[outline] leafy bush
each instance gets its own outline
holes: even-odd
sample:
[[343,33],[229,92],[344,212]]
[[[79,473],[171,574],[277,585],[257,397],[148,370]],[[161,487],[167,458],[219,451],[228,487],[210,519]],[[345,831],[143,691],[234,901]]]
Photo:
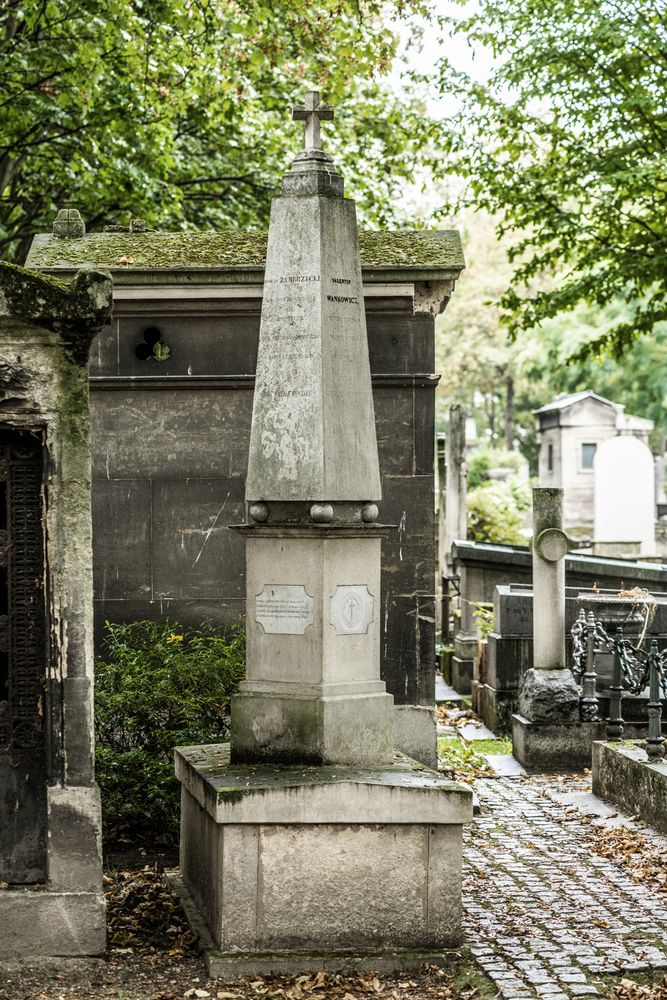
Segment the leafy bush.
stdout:
[[490,480],[490,469],[507,469],[516,475],[525,464],[525,460],[517,451],[510,451],[500,448],[494,448],[488,445],[483,445],[472,452],[467,460],[467,484],[469,491],[478,488],[481,484]]
[[526,544],[526,539],[520,531],[524,519],[523,514],[529,505],[530,498],[527,484],[519,480],[514,480],[509,482],[487,481],[467,494],[468,515],[467,520],[469,540],[505,544]]
[[236,627],[227,637],[212,625],[189,631],[169,619],[158,622],[144,621],[105,625],[106,659],[96,662],[96,772],[101,791],[105,832],[107,840],[146,839],[175,843],[178,835],[179,785],[173,771],[173,748],[179,745],[220,742],[228,738],[230,697],[236,690],[245,670],[245,642],[243,632]]

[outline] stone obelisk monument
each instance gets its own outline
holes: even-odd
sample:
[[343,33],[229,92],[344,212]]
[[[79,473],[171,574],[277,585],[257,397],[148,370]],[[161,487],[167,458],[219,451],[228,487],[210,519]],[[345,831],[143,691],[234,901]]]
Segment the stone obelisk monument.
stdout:
[[294,116],[306,118],[306,147],[283,180],[283,195],[272,202],[246,490],[252,527],[246,537],[247,597],[247,676],[232,710],[232,756],[236,760],[372,763],[389,761],[393,750],[393,701],[379,675],[381,530],[375,524],[381,492],[354,201],[343,197],[343,180],[330,157],[320,147],[319,119],[334,116],[311,92]]
[[283,194],[272,203],[246,491],[248,522],[240,528],[246,536],[247,620],[247,674],[232,705],[231,745],[182,748],[176,751],[176,770],[182,785],[181,887],[185,905],[197,910],[212,939],[207,961],[213,975],[321,968],[402,968],[442,959],[441,949],[459,942],[461,825],[471,818],[471,793],[393,750],[393,702],[379,676],[381,527],[376,523],[381,495],[355,208],[343,195],[343,179],[320,145],[320,120],[334,117],[312,92],[293,117],[305,120],[307,142],[283,180]]

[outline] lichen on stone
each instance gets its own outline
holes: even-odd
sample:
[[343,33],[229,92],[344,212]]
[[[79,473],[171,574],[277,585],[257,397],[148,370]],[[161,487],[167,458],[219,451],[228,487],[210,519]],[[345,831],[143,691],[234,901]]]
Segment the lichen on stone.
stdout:
[[[266,257],[267,231],[228,230],[219,232],[143,233],[102,233],[69,240],[41,238],[31,251],[27,262],[28,266],[36,268],[71,269],[88,263],[114,270],[174,269],[183,268],[237,268],[242,267],[263,269]],[[453,230],[439,231],[417,231],[411,230],[379,231],[363,230],[358,233],[362,267],[373,268],[399,267],[404,268],[462,268],[464,264],[459,233]]]
[[0,314],[4,317],[33,323],[60,334],[70,359],[78,365],[87,365],[90,342],[97,332],[110,322],[112,305],[112,283],[110,274],[86,266],[81,268],[70,283],[0,260]]

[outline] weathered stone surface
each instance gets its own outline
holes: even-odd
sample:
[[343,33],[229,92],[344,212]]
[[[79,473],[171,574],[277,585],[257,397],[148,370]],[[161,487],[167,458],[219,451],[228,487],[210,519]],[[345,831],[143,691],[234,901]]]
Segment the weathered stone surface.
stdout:
[[[232,703],[232,740],[236,759],[275,760],[303,760],[311,763],[340,762],[365,763],[388,760],[393,748],[393,702],[380,678],[379,661],[380,627],[380,533],[366,528],[270,528],[262,526],[246,533],[247,595],[247,675]],[[339,590],[363,591],[366,629],[338,630],[332,622],[336,617]],[[266,599],[272,590],[282,599],[282,603]]]
[[47,798],[49,833],[48,862],[48,885],[50,890],[79,892],[84,891],[101,893],[102,889],[102,840],[100,795],[98,786],[80,787],[69,786],[48,788]]
[[87,366],[90,346],[93,338],[111,320],[112,286],[109,273],[87,266],[80,269],[70,284],[0,260],[0,315],[28,321],[60,333],[75,362]]
[[436,715],[433,708],[425,705],[394,705],[394,745],[397,750],[422,763],[431,768],[437,768],[438,761],[437,748],[437,728]]
[[534,666],[539,669],[556,669],[565,667],[565,567],[566,537],[562,531],[563,490],[559,489],[535,488],[533,492],[533,526],[534,534],[533,557],[533,644]]
[[663,759],[650,762],[643,744],[624,742],[617,743],[600,741],[592,744],[592,772],[593,792],[601,798],[616,805],[667,834],[667,761]]
[[0,892],[0,960],[48,956],[94,956],[103,954],[106,944],[105,899],[103,895],[90,892],[54,892],[8,891]]
[[59,239],[79,239],[86,235],[85,224],[78,210],[74,209],[60,209],[53,224],[53,236]]
[[592,748],[593,742],[604,735],[605,723],[600,721],[596,722],[575,721],[571,722],[533,722],[516,713],[512,718],[512,736],[513,754],[527,771],[541,772],[564,771],[576,771],[591,766]]
[[523,677],[519,695],[519,713],[534,722],[545,722],[554,723],[579,721],[579,711],[580,693],[571,671],[565,668],[558,670],[543,670],[531,668]]
[[[101,894],[100,808],[98,791],[94,784],[92,602],[92,558],[90,504],[90,461],[87,351],[92,335],[109,319],[111,307],[110,276],[84,270],[70,286],[6,265],[0,265],[0,372],[6,391],[0,393],[4,449],[15,449],[3,477],[14,484],[12,465],[22,449],[38,458],[28,480],[24,467],[12,497],[12,508],[25,523],[31,519],[45,539],[42,559],[46,570],[19,611],[9,608],[10,619],[30,623],[10,631],[10,640],[25,643],[9,656],[11,692],[14,688],[12,669],[20,668],[21,690],[15,719],[38,730],[41,738],[27,745],[21,742],[21,725],[14,725],[0,749],[0,779],[7,768],[17,775],[19,765],[24,770],[24,786],[44,807],[36,821],[44,844],[38,872],[16,878],[27,839],[21,822],[25,801],[4,791],[0,799],[0,828],[3,832],[0,880],[13,884],[44,883],[43,892],[8,890],[0,894],[0,957],[26,956],[98,955],[105,945],[104,898]],[[29,560],[35,539],[19,527],[12,540],[12,562],[33,574]],[[37,658],[19,632],[38,635],[43,627]],[[34,488],[45,498],[40,515],[30,503]],[[26,717],[26,707],[35,704],[36,717]],[[40,619],[40,596],[48,610]],[[30,660],[38,662],[41,673],[35,673]],[[28,828],[35,817],[28,813]]]
[[465,459],[466,439],[465,441],[466,413],[462,405],[456,404],[449,407],[449,418],[446,443],[445,523],[444,556],[447,569],[451,573],[451,545],[456,540],[465,540],[467,536],[467,516],[466,503],[467,471]]
[[380,500],[381,494],[354,202],[340,198],[308,196],[279,198],[273,201],[265,279],[246,491],[247,500]]
[[[29,267],[68,270],[93,262],[98,266],[113,270],[121,281],[138,270],[162,268],[218,268],[232,271],[231,280],[239,280],[233,272],[240,267],[261,271],[265,264],[267,248],[267,232],[262,230],[245,232],[232,230],[223,232],[149,233],[92,233],[79,240],[72,240],[65,246],[60,240],[49,235],[36,236],[26,261]],[[442,272],[451,268],[455,279],[465,265],[459,231],[400,230],[396,231],[361,231],[359,241],[362,264],[369,275],[372,269],[377,269],[377,280],[386,280],[390,268],[400,269],[411,268],[421,276],[442,280]],[[131,268],[118,262],[123,258],[132,262]]]
[[471,790],[443,780],[439,775],[401,757],[390,768],[361,771],[336,767],[318,769],[230,767],[214,759],[220,748],[201,747],[178,751],[177,764],[184,785],[181,872],[185,885],[205,919],[217,949],[240,952],[239,959],[270,950],[315,949],[320,952],[377,947],[423,948],[454,945],[459,939],[461,824],[472,818]]
[[458,943],[461,910],[460,843],[462,823],[470,819],[471,793],[392,751],[394,733],[393,704],[380,679],[380,531],[374,524],[381,492],[354,206],[342,199],[342,181],[329,158],[319,150],[318,94],[310,93],[304,113],[313,147],[297,158],[272,209],[246,490],[255,522],[245,525],[247,584],[247,677],[232,704],[231,747],[190,747],[176,752],[176,771],[182,786],[181,867],[183,882],[217,949],[234,957],[234,967],[264,968],[267,950],[288,959],[314,948],[340,956],[341,950],[430,948]]

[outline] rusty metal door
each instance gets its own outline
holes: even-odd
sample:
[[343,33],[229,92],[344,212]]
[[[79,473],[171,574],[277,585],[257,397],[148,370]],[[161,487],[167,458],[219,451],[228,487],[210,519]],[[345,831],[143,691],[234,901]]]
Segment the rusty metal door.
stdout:
[[43,444],[40,434],[0,428],[0,881],[12,884],[32,884],[45,881],[46,805],[45,685],[47,660],[44,551]]

